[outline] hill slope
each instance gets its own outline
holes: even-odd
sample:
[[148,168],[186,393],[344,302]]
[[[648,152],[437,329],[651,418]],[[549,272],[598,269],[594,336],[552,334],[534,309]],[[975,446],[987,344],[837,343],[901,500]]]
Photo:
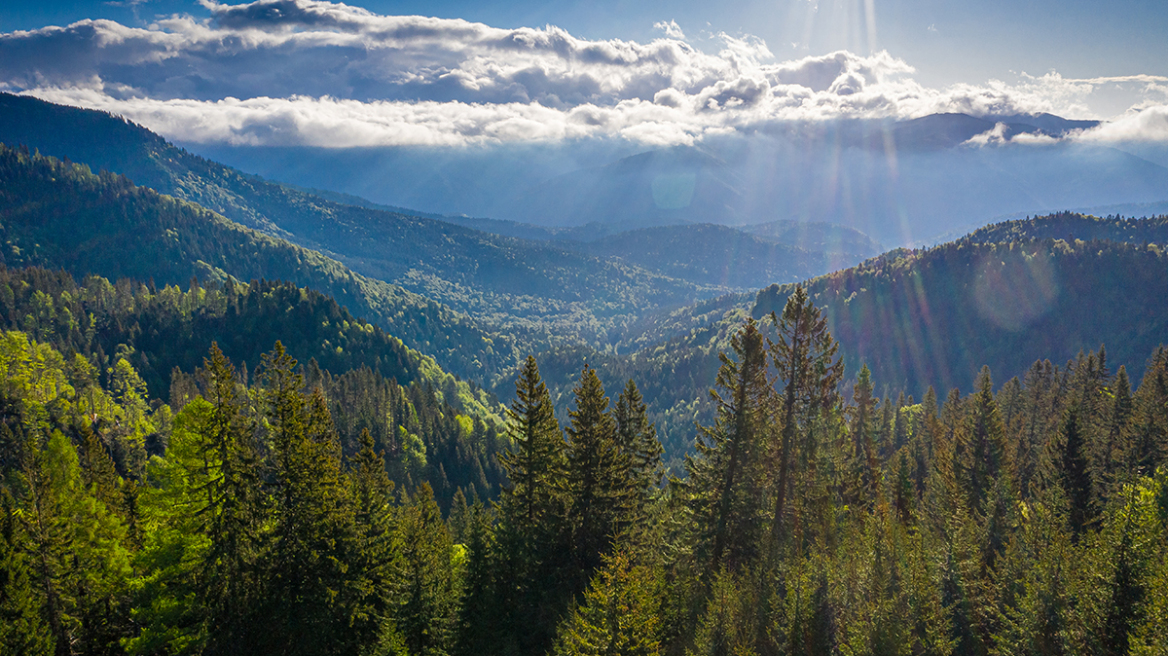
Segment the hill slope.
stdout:
[[469,320],[443,306],[385,282],[357,275],[335,260],[241,226],[199,206],[132,185],[126,178],[105,172],[96,176],[85,167],[0,146],[0,243],[4,243],[0,263],[11,267],[34,265],[63,268],[77,276],[93,274],[151,280],[160,285],[185,283],[195,276],[203,280],[281,279],[328,294],[359,316],[375,322],[413,348],[434,356],[454,372],[464,374],[501,366],[513,357],[505,340],[492,339]]
[[529,340],[579,338],[601,344],[609,332],[647,309],[685,304],[720,291],[716,286],[678,280],[612,260],[575,252],[556,245],[494,235],[415,214],[406,214],[332,202],[287,186],[272,183],[188,153],[147,130],[104,113],[53,105],[36,99],[0,94],[0,142],[23,144],[47,153],[125,175],[140,185],[199,204],[241,224],[334,257],[360,274],[393,283],[474,315],[499,330],[526,334]]
[[[1168,249],[1148,237],[1163,235],[1164,218],[1145,220],[1104,219],[1063,214],[993,227],[929,250],[896,250],[851,268],[805,282],[814,303],[824,309],[832,333],[839,341],[849,378],[865,363],[890,394],[902,390],[921,399],[926,387],[970,389],[981,366],[988,363],[999,383],[1024,374],[1035,360],[1048,357],[1063,362],[1105,343],[1111,368],[1124,364],[1134,380],[1141,376],[1148,354],[1168,339]],[[691,448],[694,421],[711,421],[706,392],[718,366],[718,354],[749,315],[759,318],[781,310],[794,284],[768,286],[753,299],[729,296],[721,302],[674,313],[672,320],[689,333],[673,338],[658,333],[662,340],[627,356],[563,350],[541,356],[541,367],[566,411],[567,391],[583,360],[599,371],[606,387],[634,378],[640,386],[674,458]],[[1116,241],[1074,241],[1078,235],[1111,235]],[[1056,233],[1073,238],[1068,241],[1044,238]]]

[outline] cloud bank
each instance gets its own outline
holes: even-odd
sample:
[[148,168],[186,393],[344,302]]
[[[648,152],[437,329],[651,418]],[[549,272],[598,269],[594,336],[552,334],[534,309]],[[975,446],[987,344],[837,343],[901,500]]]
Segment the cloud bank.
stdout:
[[653,145],[690,144],[707,136],[768,130],[793,122],[838,119],[904,119],[948,111],[982,116],[1048,112],[1078,118],[1088,113],[1082,99],[1103,84],[1142,85],[1148,105],[1081,138],[1168,138],[1168,79],[1145,76],[1070,81],[1053,73],[1040,77],[1023,76],[1021,82],[927,88],[914,80],[912,65],[885,52],[863,57],[846,51],[779,62],[760,39],[716,34],[695,47],[674,21],[658,23],[663,36],[648,43],[582,40],[557,27],[502,29],[463,20],[379,15],[360,8],[314,0],[262,0],[237,6],[202,0],[209,17],[172,16],[140,29],[105,20],[86,20],[67,26],[0,34],[0,89],[35,95],[48,100],[119,113],[170,138],[189,142],[340,147],[380,145],[448,145],[616,137]]

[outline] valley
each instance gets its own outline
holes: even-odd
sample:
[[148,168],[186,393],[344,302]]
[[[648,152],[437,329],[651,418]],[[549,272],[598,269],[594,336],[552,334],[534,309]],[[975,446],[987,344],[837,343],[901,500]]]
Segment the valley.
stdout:
[[[0,654],[553,654],[842,653],[1033,654],[1015,646],[1055,640],[1063,653],[1159,653],[1165,638],[1168,479],[1168,218],[1160,210],[1168,178],[1157,166],[1120,151],[1063,144],[1057,158],[1030,151],[973,152],[964,144],[998,125],[1010,135],[1060,135],[1096,125],[1049,116],[940,116],[883,125],[851,124],[783,138],[846,144],[840,175],[866,190],[950,187],[952,157],[978,160],[978,182],[899,214],[802,204],[797,190],[824,182],[789,174],[800,153],[772,143],[742,159],[681,146],[545,178],[499,218],[452,215],[455,204],[409,210],[298,179],[287,185],[203,158],[117,116],[0,93],[0,491]],[[1150,211],[1141,217],[1060,211],[995,221],[926,246],[915,241],[1025,201],[1048,208],[1107,201]],[[873,154],[892,133],[903,150],[896,182]],[[1086,627],[1078,634],[1033,623],[1034,614]],[[907,197],[864,191],[866,202],[896,208]],[[1111,196],[1084,191],[1087,176]]]

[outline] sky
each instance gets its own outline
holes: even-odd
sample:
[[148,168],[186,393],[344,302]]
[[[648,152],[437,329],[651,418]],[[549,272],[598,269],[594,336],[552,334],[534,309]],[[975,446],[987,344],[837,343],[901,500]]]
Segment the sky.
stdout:
[[1168,2],[1058,0],[958,2],[949,0],[679,0],[474,1],[360,0],[346,4],[309,0],[261,0],[243,5],[173,0],[130,0],[69,2],[9,0],[0,7],[0,89],[120,113],[177,141],[205,143],[342,147],[366,145],[456,146],[471,143],[616,138],[652,145],[691,144],[713,135],[765,131],[780,123],[851,118],[906,119],[949,110],[981,116],[1041,112],[1109,121],[1075,139],[1168,141]]

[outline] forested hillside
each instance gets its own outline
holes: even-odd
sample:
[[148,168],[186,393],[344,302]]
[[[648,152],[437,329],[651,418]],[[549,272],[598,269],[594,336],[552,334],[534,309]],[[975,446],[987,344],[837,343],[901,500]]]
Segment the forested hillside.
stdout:
[[[814,302],[823,308],[829,328],[840,342],[843,359],[852,375],[865,363],[884,387],[878,393],[921,395],[926,387],[970,389],[982,364],[1007,377],[1021,376],[1036,359],[1049,358],[1059,364],[1106,343],[1111,363],[1124,364],[1137,376],[1142,372],[1147,354],[1168,340],[1168,257],[1162,245],[1147,242],[1161,234],[1163,218],[1142,220],[1056,215],[1011,225],[1002,242],[991,241],[993,226],[970,237],[926,250],[898,250],[867,261],[858,266],[808,281],[805,286]],[[709,419],[712,409],[704,390],[718,365],[717,352],[728,348],[730,337],[746,315],[760,319],[782,307],[796,285],[775,285],[760,292],[752,304],[730,298],[697,321],[683,311],[675,316],[692,320],[679,324],[689,333],[644,348],[628,356],[562,350],[547,354],[545,368],[561,413],[566,409],[565,382],[580,359],[586,357],[610,386],[630,377],[642,382],[652,418],[659,423],[668,455],[679,457],[690,449],[693,421]],[[1031,231],[1040,238],[1052,223],[1132,241],[1070,241],[1027,238]]]
[[644,228],[617,233],[573,246],[587,253],[617,258],[634,265],[694,283],[713,283],[730,289],[755,289],[777,282],[794,282],[817,276],[824,272],[853,265],[876,253],[826,252],[806,249],[746,233],[734,228],[709,224]]
[[[1139,384],[1099,352],[1085,352],[1062,368],[1039,361],[1021,378],[998,384],[987,366],[971,391],[878,401],[879,382],[866,367],[848,384],[837,345],[807,293],[797,288],[765,335],[757,321],[739,323],[713,380],[717,410],[677,477],[661,485],[660,446],[637,387],[628,380],[612,402],[592,368],[579,372],[567,425],[557,422],[535,358],[518,374],[508,429],[514,449],[499,459],[510,481],[492,510],[456,494],[445,522],[428,485],[401,496],[385,474],[385,456],[367,433],[345,450],[327,398],[335,383],[313,387],[281,346],[264,356],[250,384],[214,349],[180,401],[145,414],[116,382],[103,388],[85,366],[20,333],[3,333],[0,362],[5,367],[0,579],[1,644],[9,653],[206,654],[711,654],[1030,654],[1160,654],[1168,644],[1168,396],[1168,350],[1156,349]],[[133,435],[169,426],[165,450],[123,465],[107,443],[112,418]]]
[[429,218],[336,203],[226,167],[179,149],[147,130],[101,112],[57,106],[36,99],[0,94],[0,142],[26,145],[45,153],[125,175],[138,184],[204,206],[238,223],[334,257],[362,275],[398,285],[475,316],[478,321],[502,331],[522,334],[526,341],[538,346],[582,339],[599,346],[607,341],[609,333],[654,307],[684,304],[719,291],[712,283],[693,284],[612,260],[600,259],[551,244],[531,242],[493,235]]
[[114,279],[125,277],[164,285],[187,284],[193,276],[205,281],[268,279],[284,280],[328,294],[359,317],[376,323],[411,347],[432,356],[451,371],[465,375],[503,367],[514,359],[508,339],[488,336],[469,319],[441,305],[390,284],[353,273],[343,265],[320,254],[243,227],[201,207],[136,186],[123,177],[106,172],[95,175],[84,165],[67,163],[0,145],[0,238],[3,244],[0,263],[13,267],[31,265],[62,267],[77,277],[95,274]]
[[[127,176],[138,185],[196,203],[245,226],[323,253],[368,278],[389,282],[471,315],[487,330],[516,337],[534,349],[584,343],[599,348],[617,344],[643,316],[684,305],[734,289],[752,289],[778,281],[796,281],[855,263],[872,252],[830,247],[830,238],[800,251],[789,229],[779,237],[762,239],[728,228],[685,226],[645,233],[628,233],[597,244],[523,240],[479,231],[501,222],[434,218],[424,213],[394,211],[342,195],[331,195],[333,200],[258,178],[186,152],[143,128],[101,112],[55,105],[33,98],[0,94],[0,141]],[[540,237],[529,230],[502,230],[523,236]],[[628,243],[653,249],[629,250]],[[464,362],[446,364],[457,370]]]
[[404,386],[415,384],[433,389],[448,403],[468,415],[497,423],[500,414],[495,402],[476,387],[442,371],[432,359],[409,348],[374,325],[357,319],[328,296],[287,283],[259,281],[246,284],[233,281],[196,283],[185,291],[172,284],[159,289],[128,279],[118,279],[115,285],[105,278],[90,275],[80,285],[66,272],[34,268],[13,270],[0,268],[0,329],[22,331],[64,353],[79,353],[104,372],[122,357],[134,366],[152,397],[167,398],[174,371],[191,371],[200,366],[212,341],[234,362],[256,364],[275,341],[282,341],[289,353],[326,371],[341,373],[364,368]]

